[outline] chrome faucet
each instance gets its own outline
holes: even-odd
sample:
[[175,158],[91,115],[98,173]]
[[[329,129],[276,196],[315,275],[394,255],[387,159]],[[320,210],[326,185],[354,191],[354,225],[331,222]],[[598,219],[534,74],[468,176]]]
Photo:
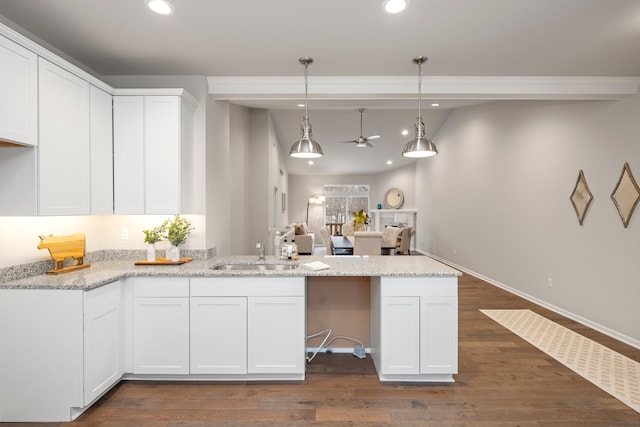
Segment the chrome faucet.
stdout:
[[258,254],[260,262],[265,260],[265,243],[263,242],[259,242],[261,243],[256,243],[256,247],[258,250]]

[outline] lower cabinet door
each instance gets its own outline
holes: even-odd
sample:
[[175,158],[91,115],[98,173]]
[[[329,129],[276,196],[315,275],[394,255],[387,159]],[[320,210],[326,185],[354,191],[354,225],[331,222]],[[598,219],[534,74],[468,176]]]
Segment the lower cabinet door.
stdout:
[[85,293],[84,300],[84,404],[88,405],[106,391],[120,379],[124,371],[124,325],[121,298],[121,283],[119,281]]
[[247,297],[191,297],[191,312],[190,369],[192,374],[247,374]]
[[275,373],[290,374],[304,373],[305,367],[305,297],[282,297],[248,297],[248,373],[265,374]]
[[177,297],[135,297],[134,301],[133,314],[133,374],[189,374],[189,298]]
[[421,297],[420,342],[420,374],[446,374],[457,373],[458,365],[458,316],[457,297]]
[[382,298],[381,307],[381,355],[382,375],[418,374],[420,370],[420,297],[408,296],[398,297],[391,296]]

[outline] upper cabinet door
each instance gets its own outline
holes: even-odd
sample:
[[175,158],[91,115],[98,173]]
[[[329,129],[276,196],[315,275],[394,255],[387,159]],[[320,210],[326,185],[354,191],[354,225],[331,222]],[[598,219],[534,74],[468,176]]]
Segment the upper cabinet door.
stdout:
[[145,95],[114,95],[114,197],[116,214],[168,214],[189,213],[193,202],[193,175],[192,170],[193,106],[180,95]]
[[90,86],[88,82],[46,60],[39,58],[39,176],[39,214],[44,215],[73,215],[90,214]]
[[180,117],[180,98],[176,96],[145,96],[144,105],[144,159],[145,199],[145,214],[172,214],[181,212],[181,140]]
[[115,96],[113,101],[114,173],[114,213],[119,214],[144,214],[144,96]]
[[91,213],[95,215],[104,215],[113,214],[113,128],[112,95],[105,92],[91,85],[90,90],[90,98],[91,118],[90,125],[91,137],[90,141],[91,153]]
[[38,144],[38,62],[37,55],[3,36],[0,37],[0,140],[26,145],[34,146]]

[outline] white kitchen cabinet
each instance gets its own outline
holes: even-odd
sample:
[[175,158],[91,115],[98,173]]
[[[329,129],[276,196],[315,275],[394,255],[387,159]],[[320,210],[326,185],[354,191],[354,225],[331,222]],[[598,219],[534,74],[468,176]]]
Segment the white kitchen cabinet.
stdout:
[[457,297],[449,296],[442,297],[434,296],[423,296],[421,300],[420,313],[421,317],[420,328],[420,374],[438,374],[457,373],[458,345],[458,310]]
[[122,299],[122,283],[118,281],[83,293],[84,315],[84,405],[88,405],[117,383],[124,373],[124,309]]
[[38,210],[40,215],[69,215],[90,214],[90,191],[91,179],[90,156],[90,86],[88,82],[44,59],[39,57],[39,144],[38,148],[39,160],[38,177],[39,201]]
[[113,101],[113,132],[114,170],[113,174],[114,188],[114,213],[119,214],[140,214],[144,213],[144,107],[144,98],[140,96],[114,96]]
[[0,35],[0,84],[0,140],[25,145],[34,146],[38,144],[38,60],[36,54],[5,37]]
[[113,214],[113,114],[112,95],[94,86],[90,86],[90,131],[91,199],[91,215],[102,215]]
[[37,215],[37,147],[25,147],[14,145],[10,145],[4,146],[0,145],[0,215],[7,216],[32,216]]
[[304,277],[292,278],[272,278],[241,277],[235,278],[191,278],[191,349],[192,373],[233,375],[239,379],[303,379],[305,368],[305,283]]
[[301,296],[257,296],[248,298],[248,374],[277,374],[281,373],[292,374],[305,374],[305,298]]
[[383,340],[382,355],[382,363],[385,374],[419,374],[420,368],[420,297],[393,297],[382,297],[381,316],[381,328]]
[[[174,90],[177,95],[115,95],[114,100],[114,170],[115,212],[125,214],[164,214],[189,213],[193,205],[193,191],[192,158],[194,102],[193,97],[183,90]],[[127,93],[127,90],[119,90],[118,93]]]
[[191,297],[191,345],[190,358],[191,374],[247,374],[247,297]]
[[457,278],[431,278],[427,277],[405,278],[383,278],[372,278],[371,301],[371,334],[372,356],[381,381],[437,381],[448,382],[453,381],[452,375],[457,373],[458,363],[458,332]]
[[134,278],[133,286],[133,374],[189,374],[189,278]]
[[0,422],[38,422],[71,421],[73,408],[82,408],[83,404],[83,292],[79,290],[0,289],[0,340],[2,344],[0,370]]

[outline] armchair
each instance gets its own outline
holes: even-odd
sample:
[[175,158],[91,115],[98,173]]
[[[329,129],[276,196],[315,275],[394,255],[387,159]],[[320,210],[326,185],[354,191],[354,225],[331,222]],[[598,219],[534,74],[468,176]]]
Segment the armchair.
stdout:
[[314,233],[308,230],[305,222],[301,224],[294,224],[295,231],[294,238],[297,245],[299,254],[305,254],[309,255],[312,254],[315,242],[315,238]]

